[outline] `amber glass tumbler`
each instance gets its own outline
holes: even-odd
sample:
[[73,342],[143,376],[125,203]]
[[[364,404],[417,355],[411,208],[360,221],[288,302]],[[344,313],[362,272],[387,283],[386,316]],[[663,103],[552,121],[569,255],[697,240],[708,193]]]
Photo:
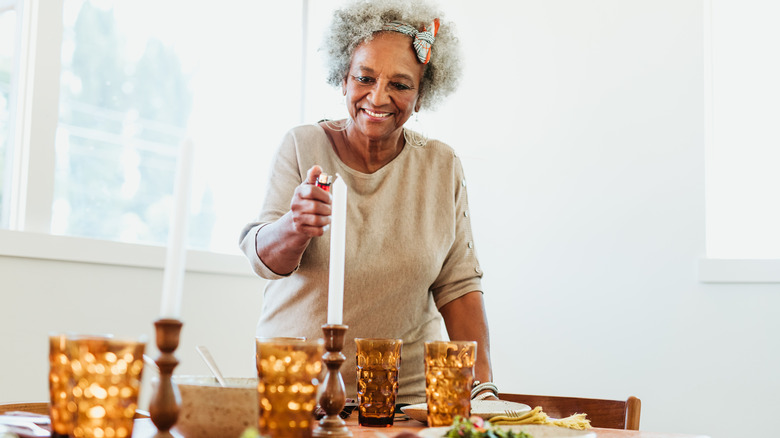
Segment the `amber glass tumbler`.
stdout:
[[426,396],[428,415],[428,426],[450,426],[455,416],[469,417],[470,412],[470,401],[472,385],[474,380],[474,367],[477,343],[468,341],[431,341],[425,343]]
[[395,412],[395,405],[398,388],[398,378],[401,361],[402,339],[356,338],[357,389],[359,421],[360,426],[385,427],[392,426]]
[[109,437],[124,438],[132,435],[134,417],[136,412],[144,362],[145,341],[140,339],[121,339],[108,336],[96,336],[80,335],[66,341],[66,347],[70,360],[70,368],[73,381],[72,393],[76,416],[71,435],[76,438],[100,438]]
[[324,351],[324,343],[323,339],[311,340],[281,339],[270,340],[256,339],[256,353],[258,377],[259,412],[258,426],[260,433],[276,438],[310,438],[315,421],[313,414],[317,403],[317,393],[322,367],[321,357]]
[[67,349],[67,345],[69,341],[69,336],[65,334],[50,334],[49,339],[49,365],[50,417],[53,438],[67,438],[72,432],[75,421],[76,407],[72,394],[73,380],[71,371],[70,356]]

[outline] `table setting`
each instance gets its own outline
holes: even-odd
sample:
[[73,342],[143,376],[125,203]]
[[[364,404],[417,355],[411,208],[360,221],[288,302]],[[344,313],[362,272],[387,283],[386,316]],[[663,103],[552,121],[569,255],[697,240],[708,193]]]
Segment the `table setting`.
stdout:
[[[186,217],[191,168],[191,150],[183,149],[175,188],[176,200],[165,268],[160,318],[154,322],[157,359],[144,355],[148,347],[146,338],[63,332],[49,335],[49,415],[9,411],[0,416],[0,438],[30,437],[117,438],[181,437],[186,438],[283,438],[420,437],[593,438],[627,437],[658,438],[685,436],[591,427],[586,412],[555,420],[543,413],[543,407],[492,399],[499,394],[495,383],[475,381],[476,341],[425,341],[425,403],[401,406],[396,404],[403,346],[402,339],[349,337],[349,327],[343,323],[344,248],[347,187],[339,177],[332,183],[333,205],[327,320],[322,326],[322,338],[256,338],[255,347],[257,378],[224,378],[205,347],[198,350],[215,376],[175,376],[178,361],[175,355],[183,325],[179,319],[184,271]],[[157,368],[148,413],[138,410],[138,398],[144,366]],[[357,398],[348,408],[343,372],[357,373]],[[356,343],[356,370],[342,370],[345,342]]]
[[[172,317],[155,321],[157,345],[161,353],[156,361],[145,357],[146,341],[142,338],[122,338],[109,335],[58,333],[50,335],[49,415],[9,413],[0,416],[0,438],[31,437],[125,437],[232,438],[289,437],[369,437],[428,438],[450,436],[479,438],[486,436],[513,438],[617,438],[622,437],[655,438],[695,437],[687,435],[591,427],[586,413],[555,419],[549,418],[540,406],[502,400],[481,399],[478,393],[498,394],[495,384],[474,382],[475,342],[432,341],[425,342],[426,403],[398,406],[395,401],[403,340],[351,338],[357,347],[356,370],[340,370],[344,357],[342,351],[349,327],[342,324],[327,323],[322,325],[323,337],[316,339],[288,338],[257,338],[255,347],[257,378],[222,377],[213,357],[201,350],[215,376],[179,376],[172,373],[177,363],[174,353],[182,323]],[[145,367],[157,366],[159,372],[148,414],[138,410],[139,379]],[[348,408],[341,372],[357,372],[358,398]],[[465,434],[458,431],[464,424],[470,432]]]

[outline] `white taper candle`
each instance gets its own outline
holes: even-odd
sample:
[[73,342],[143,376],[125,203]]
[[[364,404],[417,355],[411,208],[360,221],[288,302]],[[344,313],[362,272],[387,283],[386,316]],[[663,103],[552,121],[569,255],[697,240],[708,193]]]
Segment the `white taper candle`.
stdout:
[[182,296],[182,286],[186,263],[186,243],[188,224],[191,187],[191,178],[193,167],[193,145],[191,139],[186,139],[181,146],[177,162],[177,170],[174,188],[174,206],[169,228],[168,242],[164,272],[162,300],[160,316],[164,318],[176,318],[180,316]]
[[345,245],[347,210],[347,199],[348,189],[342,178],[336,173],[336,178],[331,187],[331,192],[333,197],[330,230],[330,250],[329,273],[328,303],[327,324],[343,324],[344,271],[345,267]]

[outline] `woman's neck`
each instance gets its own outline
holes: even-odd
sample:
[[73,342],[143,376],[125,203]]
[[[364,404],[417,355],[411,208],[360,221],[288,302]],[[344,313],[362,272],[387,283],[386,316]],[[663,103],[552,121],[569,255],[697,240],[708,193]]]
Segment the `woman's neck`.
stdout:
[[399,129],[386,139],[378,140],[369,139],[360,133],[354,125],[350,124],[346,129],[339,131],[332,130],[326,126],[326,128],[337,156],[349,167],[360,172],[371,174],[382,168],[399,155],[404,146],[403,129]]

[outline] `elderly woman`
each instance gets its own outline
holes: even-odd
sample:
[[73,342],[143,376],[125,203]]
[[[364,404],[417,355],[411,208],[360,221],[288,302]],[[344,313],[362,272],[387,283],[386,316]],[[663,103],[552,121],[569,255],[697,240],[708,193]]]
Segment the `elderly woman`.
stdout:
[[460,70],[454,29],[436,8],[419,0],[356,1],[335,12],[324,45],[330,68],[328,82],[342,89],[350,118],[297,127],[285,136],[274,160],[268,192],[259,217],[243,229],[240,244],[257,274],[267,279],[263,309],[257,328],[258,337],[289,336],[321,337],[321,325],[326,322],[331,210],[331,194],[315,185],[320,173],[340,174],[349,190],[347,222],[343,323],[349,326],[344,350],[347,360],[341,368],[349,397],[356,397],[354,337],[403,338],[398,403],[418,403],[425,400],[423,342],[442,338],[442,317],[450,339],[478,341],[476,381],[491,382],[488,327],[482,298],[481,271],[474,248],[464,174],[453,148],[404,128],[404,124],[418,110],[430,108],[455,89]]

